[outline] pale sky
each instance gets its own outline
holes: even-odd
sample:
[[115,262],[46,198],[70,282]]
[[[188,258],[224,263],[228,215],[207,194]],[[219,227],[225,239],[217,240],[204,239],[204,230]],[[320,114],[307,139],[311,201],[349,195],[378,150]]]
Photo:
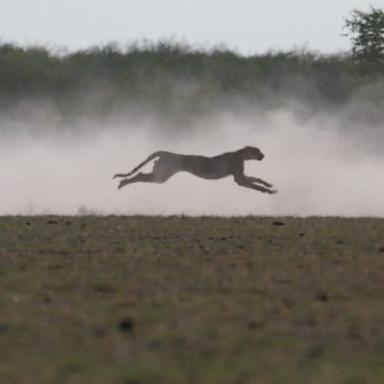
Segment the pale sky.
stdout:
[[384,0],[231,0],[0,0],[0,40],[25,45],[46,45],[52,48],[60,48],[65,47],[74,50],[115,41],[123,46],[134,40],[148,39],[154,41],[161,39],[185,40],[194,45],[209,47],[214,45],[223,44],[244,54],[261,53],[273,48],[287,50],[296,47],[304,47],[326,53],[348,50],[350,46],[349,39],[342,36],[344,20],[354,8],[368,10],[370,5],[384,8]]

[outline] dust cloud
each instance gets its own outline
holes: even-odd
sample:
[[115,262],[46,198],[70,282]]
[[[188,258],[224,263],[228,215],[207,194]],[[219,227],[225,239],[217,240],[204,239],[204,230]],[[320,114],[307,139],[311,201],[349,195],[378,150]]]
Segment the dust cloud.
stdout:
[[[375,136],[367,141],[357,128],[349,130],[340,113],[313,113],[301,119],[290,107],[265,112],[249,107],[239,111],[222,108],[208,116],[194,119],[183,127],[178,123],[162,120],[154,114],[133,118],[129,110],[117,117],[112,117],[102,122],[83,120],[64,124],[51,110],[34,112],[33,118],[18,120],[16,116],[0,119],[1,140],[0,145],[1,157],[0,168],[2,196],[0,207],[0,215],[81,214],[110,215],[212,215],[227,216],[260,215],[293,215],[384,216],[384,184],[383,175],[384,157],[378,148]],[[159,149],[188,154],[215,155],[225,151],[236,150],[246,145],[258,146],[266,156],[263,160],[246,162],[246,174],[261,178],[274,184],[279,194],[268,195],[237,186],[231,177],[214,181],[203,180],[187,173],[179,173],[164,184],[133,184],[117,190],[118,181],[111,179],[115,173],[129,171],[154,151]]]

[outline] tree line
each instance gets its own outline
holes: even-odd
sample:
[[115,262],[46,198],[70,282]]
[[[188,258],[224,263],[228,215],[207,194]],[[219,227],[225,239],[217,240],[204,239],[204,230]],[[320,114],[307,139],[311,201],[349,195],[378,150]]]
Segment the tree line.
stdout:
[[[129,105],[144,108],[154,108],[161,113],[203,114],[222,104],[232,104],[240,101],[269,108],[275,108],[291,102],[299,102],[310,109],[341,108],[357,98],[362,98],[365,103],[378,103],[378,98],[383,99],[384,74],[381,45],[382,30],[376,25],[384,22],[381,11],[373,9],[366,14],[356,12],[345,22],[354,44],[351,53],[330,54],[325,55],[303,49],[288,51],[273,51],[257,55],[243,56],[224,47],[200,50],[185,44],[175,42],[135,43],[124,49],[113,43],[65,54],[40,47],[24,47],[4,42],[0,44],[0,112],[6,111],[25,100],[46,100],[53,104],[62,115],[69,117],[87,114],[107,116]],[[374,40],[368,32],[361,31],[367,24],[363,19],[373,13],[380,12],[371,19],[376,35]]]

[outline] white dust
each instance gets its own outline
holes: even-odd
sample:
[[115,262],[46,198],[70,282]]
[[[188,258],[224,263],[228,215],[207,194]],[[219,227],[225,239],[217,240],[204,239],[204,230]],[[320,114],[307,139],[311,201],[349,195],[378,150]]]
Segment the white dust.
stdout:
[[[129,114],[99,126],[96,122],[78,123],[77,130],[66,126],[61,127],[62,133],[58,134],[47,128],[47,134],[37,133],[26,122],[23,129],[13,133],[10,120],[0,122],[1,132],[8,132],[2,135],[0,146],[1,158],[0,166],[1,192],[0,215],[59,214],[174,215],[288,215],[384,216],[384,181],[383,176],[384,158],[363,141],[360,136],[342,129],[338,116],[316,115],[301,121],[288,108],[265,113],[254,111],[248,113],[220,112],[208,117],[198,119],[188,127],[166,127],[155,118],[130,121]],[[225,151],[236,150],[246,145],[258,146],[266,156],[263,161],[249,161],[246,165],[246,173],[272,183],[279,192],[275,195],[268,195],[237,186],[231,177],[215,181],[203,180],[186,173],[177,174],[165,184],[153,184],[139,183],[117,190],[117,181],[112,179],[113,173],[129,171],[155,150],[167,150],[186,154],[215,155]]]

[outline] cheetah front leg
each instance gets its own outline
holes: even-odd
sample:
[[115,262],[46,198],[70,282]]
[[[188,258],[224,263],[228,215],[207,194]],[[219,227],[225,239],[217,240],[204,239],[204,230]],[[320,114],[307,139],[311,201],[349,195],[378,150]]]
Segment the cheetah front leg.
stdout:
[[253,179],[255,179],[255,178],[244,176],[246,175],[236,175],[235,178],[235,182],[240,186],[259,191],[265,193],[274,194],[278,192],[276,191],[254,183]]
[[251,176],[245,176],[246,178],[252,182],[260,184],[268,188],[272,188],[273,186],[273,185],[259,178],[249,177]]

